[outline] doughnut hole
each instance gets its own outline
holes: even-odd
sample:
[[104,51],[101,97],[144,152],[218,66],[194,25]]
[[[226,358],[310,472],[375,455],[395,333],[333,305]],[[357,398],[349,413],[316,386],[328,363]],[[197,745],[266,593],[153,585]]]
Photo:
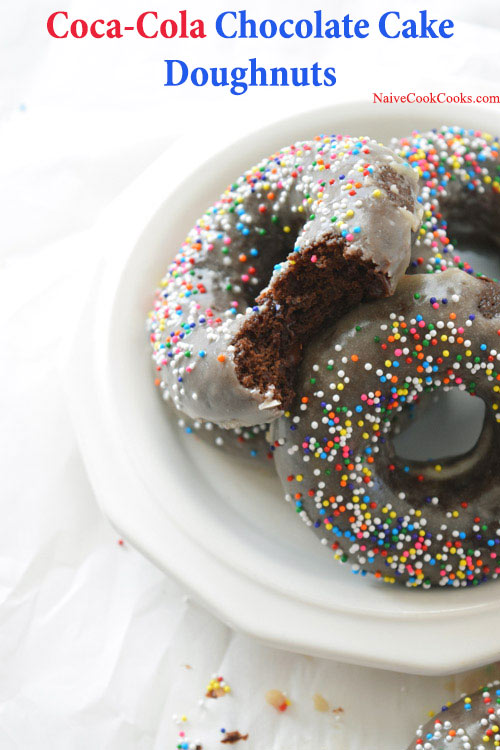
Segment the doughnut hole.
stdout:
[[465,219],[463,211],[451,210],[448,216],[448,233],[454,248],[453,252],[459,256],[461,261],[471,266],[475,274],[483,275],[496,280],[500,280],[500,217],[496,208],[486,211],[483,204],[484,195],[482,201],[471,199],[475,207],[468,207],[468,213]]
[[471,451],[477,443],[484,428],[486,406],[481,397],[472,397],[469,393],[453,388],[446,392],[442,391],[425,396],[422,403],[408,408],[394,427],[392,442],[396,457],[404,461],[436,461],[459,457]]
[[[404,492],[410,493],[415,507],[419,507],[426,497],[437,495],[445,504],[453,501],[456,493],[461,494],[466,493],[473,503],[472,497],[489,496],[496,486],[496,457],[500,450],[500,433],[494,414],[482,397],[488,395],[477,390],[475,397],[456,387],[449,390],[440,390],[424,395],[421,404],[416,404],[411,420],[405,415],[405,411],[394,420],[380,447],[378,480],[386,491],[397,493]],[[398,435],[398,422],[402,427]]]
[[496,238],[487,235],[475,233],[471,228],[464,225],[455,226],[450,227],[450,234],[460,260],[472,266],[475,274],[480,274],[496,281],[500,280],[500,244]]

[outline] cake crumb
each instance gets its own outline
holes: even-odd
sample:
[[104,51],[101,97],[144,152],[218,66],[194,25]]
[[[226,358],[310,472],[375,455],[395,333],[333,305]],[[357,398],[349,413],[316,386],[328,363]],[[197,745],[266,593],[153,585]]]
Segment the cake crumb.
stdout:
[[266,701],[271,705],[277,710],[281,712],[285,711],[288,707],[290,705],[290,701],[287,697],[282,691],[275,689],[271,689],[266,692]]
[[249,734],[242,735],[239,731],[226,732],[224,737],[221,741],[221,743],[226,744],[232,744],[242,740],[247,741]]
[[319,712],[326,713],[329,709],[329,705],[326,699],[319,693],[315,693],[313,696],[313,701],[314,709]]
[[213,675],[211,679],[207,686],[205,694],[207,698],[211,698],[216,699],[222,697],[232,691],[231,689],[222,676]]

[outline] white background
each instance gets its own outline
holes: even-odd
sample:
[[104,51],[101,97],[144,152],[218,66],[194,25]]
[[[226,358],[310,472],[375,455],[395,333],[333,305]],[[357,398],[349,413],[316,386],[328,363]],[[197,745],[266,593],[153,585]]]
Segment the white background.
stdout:
[[[47,0],[11,0],[0,8],[0,195],[2,238],[0,249],[0,659],[0,748],[67,750],[168,750],[176,746],[179,727],[171,718],[174,713],[187,715],[183,730],[207,749],[220,747],[220,727],[251,733],[244,749],[401,750],[428,711],[500,673],[496,664],[458,677],[432,679],[385,673],[274,651],[232,632],[185,599],[180,588],[119,539],[100,514],[85,474],[64,400],[64,341],[71,335],[97,255],[85,232],[122,188],[182,133],[189,131],[201,155],[210,150],[210,131],[221,126],[236,133],[241,122],[259,124],[328,102],[371,98],[371,91],[500,94],[500,9],[492,2],[386,2],[318,3],[327,17],[347,13],[375,22],[382,11],[398,8],[404,16],[416,16],[416,8],[427,7],[431,15],[456,20],[456,37],[446,41],[391,41],[374,34],[367,40],[297,41],[222,41],[214,36],[211,18],[234,6],[208,2],[160,3],[151,7],[132,0],[80,0],[57,6]],[[164,57],[181,58],[192,64],[240,66],[255,55],[260,65],[333,65],[339,82],[330,89],[296,90],[254,89],[237,98],[224,89],[164,88]],[[51,40],[44,27],[53,10],[67,10],[73,18],[119,17],[127,25],[142,11],[157,9],[161,17],[176,17],[177,6],[206,19],[209,36],[203,40]],[[255,18],[305,16],[307,3],[248,2],[243,5]],[[221,673],[233,688],[231,696],[197,705],[213,672]],[[270,687],[286,691],[292,702],[286,714],[277,714],[263,699]],[[311,696],[319,691],[340,714],[314,712]]]

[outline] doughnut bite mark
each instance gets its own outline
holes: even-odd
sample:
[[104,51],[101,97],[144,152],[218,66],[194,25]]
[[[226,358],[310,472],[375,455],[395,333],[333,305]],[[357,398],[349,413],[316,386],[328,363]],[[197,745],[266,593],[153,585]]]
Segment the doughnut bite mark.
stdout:
[[444,707],[440,713],[418,729],[415,739],[410,743],[407,750],[480,750],[486,750],[500,747],[500,682],[495,682],[469,696],[464,695],[460,700],[448,707]]
[[269,422],[280,415],[293,398],[295,374],[305,342],[325,321],[337,318],[349,307],[361,300],[390,295],[409,263],[412,230],[417,231],[422,213],[416,197],[418,180],[414,171],[388,149],[367,138],[323,136],[282,149],[241,176],[195,224],[160,284],[148,323],[155,367],[176,408],[193,419],[205,419],[225,427],[248,426]]
[[500,251],[500,144],[498,139],[484,132],[456,127],[443,127],[426,133],[415,133],[408,137],[392,140],[391,147],[414,168],[420,183],[420,201],[424,212],[422,225],[413,248],[409,273],[430,273],[439,272],[451,267],[457,267],[469,273],[478,275],[482,269],[475,269],[460,257],[460,248],[453,245],[451,232],[455,232],[474,247],[475,242],[488,243]]
[[[354,572],[371,572],[388,582],[400,581],[411,587],[459,587],[475,585],[500,575],[500,464],[500,299],[497,285],[453,269],[437,275],[405,276],[392,298],[358,306],[332,328],[326,329],[309,345],[299,375],[296,399],[291,409],[272,426],[276,467],[289,501],[295,505],[298,514],[334,552],[335,558],[352,564]],[[482,432],[474,447],[464,455],[427,462],[403,460],[395,453],[390,436],[399,415],[423,395],[455,387],[485,401],[486,414]]]

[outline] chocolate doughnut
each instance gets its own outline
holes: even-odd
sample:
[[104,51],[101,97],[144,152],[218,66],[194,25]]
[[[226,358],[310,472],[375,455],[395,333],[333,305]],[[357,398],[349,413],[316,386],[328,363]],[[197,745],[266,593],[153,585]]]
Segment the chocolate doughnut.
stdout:
[[423,222],[413,247],[409,273],[422,272],[432,273],[445,270],[450,267],[457,267],[471,274],[477,273],[470,264],[463,260],[453,242],[450,230],[474,242],[486,242],[500,249],[500,142],[487,133],[455,127],[443,127],[438,130],[422,133],[415,132],[409,137],[392,140],[391,147],[416,170],[420,184],[420,201],[423,208]]
[[323,136],[280,150],[240,177],[193,227],[158,288],[148,322],[154,362],[163,388],[168,390],[176,408],[193,419],[208,420],[224,427],[248,426],[271,422],[293,401],[295,374],[305,340],[326,320],[333,320],[359,301],[391,294],[410,260],[411,233],[419,228],[421,213],[416,194],[418,181],[414,171],[390,150],[367,138]]
[[418,729],[415,738],[410,744],[407,750],[462,750],[487,750],[500,747],[500,682],[495,682],[469,696],[465,695],[453,705],[443,707],[440,713]]
[[[272,427],[276,467],[289,500],[306,523],[313,528],[323,543],[333,549],[336,558],[352,564],[354,572],[371,572],[388,582],[401,581],[410,586],[471,586],[500,575],[500,475],[497,458],[500,452],[500,352],[500,286],[490,281],[471,277],[456,268],[439,274],[405,276],[393,297],[362,305],[346,315],[334,329],[326,327],[308,347],[300,372],[295,403]],[[405,461],[397,456],[390,441],[395,417],[421,394],[458,388],[483,399],[487,408],[482,432],[473,449],[461,456],[430,462]]]

